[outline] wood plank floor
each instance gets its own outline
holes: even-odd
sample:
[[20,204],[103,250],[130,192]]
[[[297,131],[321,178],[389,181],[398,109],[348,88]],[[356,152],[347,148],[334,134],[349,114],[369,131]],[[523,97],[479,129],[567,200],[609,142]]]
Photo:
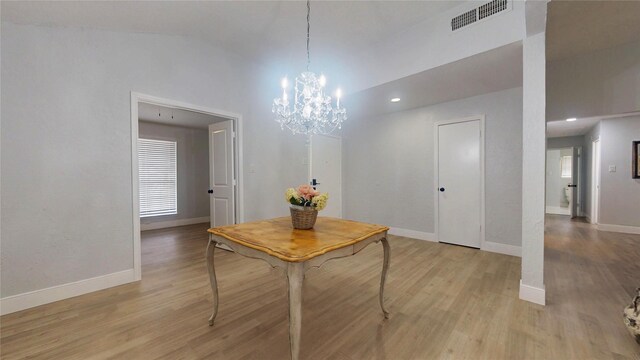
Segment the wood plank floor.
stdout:
[[[391,319],[384,321],[377,300],[383,248],[373,245],[353,257],[336,260],[308,273],[304,285],[301,359],[640,359],[640,348],[622,325],[621,310],[630,301],[634,288],[640,285],[640,236],[595,231],[589,224],[568,220],[560,215],[547,218],[545,271],[548,305],[544,307],[518,300],[521,259],[466,248],[390,236],[391,264],[386,293]],[[211,299],[204,257],[207,225],[143,232],[143,278],[141,282],[117,287],[0,317],[0,355],[5,359],[288,359],[288,340],[286,282],[284,275],[258,260],[247,259],[221,250],[215,253],[221,303],[215,327],[208,327]]]

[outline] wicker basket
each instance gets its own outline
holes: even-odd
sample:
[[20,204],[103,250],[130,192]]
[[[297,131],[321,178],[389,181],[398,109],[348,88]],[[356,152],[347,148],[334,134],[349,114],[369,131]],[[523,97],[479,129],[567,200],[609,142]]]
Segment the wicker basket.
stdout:
[[301,206],[291,205],[290,208],[292,223],[294,229],[298,229],[305,230],[311,229],[315,224],[317,217],[318,211],[311,207],[305,207]]
[[627,306],[624,311],[624,322],[632,336],[634,336],[636,341],[640,344],[640,288],[636,289],[637,294],[632,301],[631,305]]

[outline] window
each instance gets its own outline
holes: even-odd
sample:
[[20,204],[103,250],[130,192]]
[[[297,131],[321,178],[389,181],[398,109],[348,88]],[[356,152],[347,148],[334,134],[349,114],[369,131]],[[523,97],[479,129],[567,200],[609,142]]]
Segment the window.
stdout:
[[562,156],[561,159],[561,177],[564,178],[571,178],[572,176],[572,156]]
[[177,214],[177,143],[173,141],[169,141],[145,139],[138,139],[139,185],[140,217],[148,217],[153,216]]

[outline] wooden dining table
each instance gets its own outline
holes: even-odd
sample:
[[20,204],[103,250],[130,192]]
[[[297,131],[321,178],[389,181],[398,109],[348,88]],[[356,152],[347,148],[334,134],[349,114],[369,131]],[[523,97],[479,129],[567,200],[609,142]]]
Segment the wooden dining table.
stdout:
[[301,313],[303,278],[307,270],[320,267],[329,260],[354,255],[372,243],[381,242],[384,250],[379,295],[379,302],[385,318],[390,316],[384,305],[384,290],[390,259],[390,249],[387,238],[388,227],[379,225],[319,216],[312,230],[299,230],[293,229],[290,216],[272,219],[219,227],[208,229],[209,239],[206,253],[210,282],[213,293],[213,311],[208,324],[213,327],[218,310],[219,301],[214,262],[214,251],[219,244],[225,245],[238,254],[251,258],[264,260],[273,267],[280,268],[286,272],[288,281],[290,358],[294,360],[299,359],[302,320]]

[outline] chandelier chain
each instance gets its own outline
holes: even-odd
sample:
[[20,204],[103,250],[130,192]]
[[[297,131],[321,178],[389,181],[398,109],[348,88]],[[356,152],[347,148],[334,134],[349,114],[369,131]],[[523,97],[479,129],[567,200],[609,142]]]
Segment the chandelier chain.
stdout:
[[307,56],[307,71],[309,71],[310,63],[310,0],[307,0],[307,36],[306,40]]

